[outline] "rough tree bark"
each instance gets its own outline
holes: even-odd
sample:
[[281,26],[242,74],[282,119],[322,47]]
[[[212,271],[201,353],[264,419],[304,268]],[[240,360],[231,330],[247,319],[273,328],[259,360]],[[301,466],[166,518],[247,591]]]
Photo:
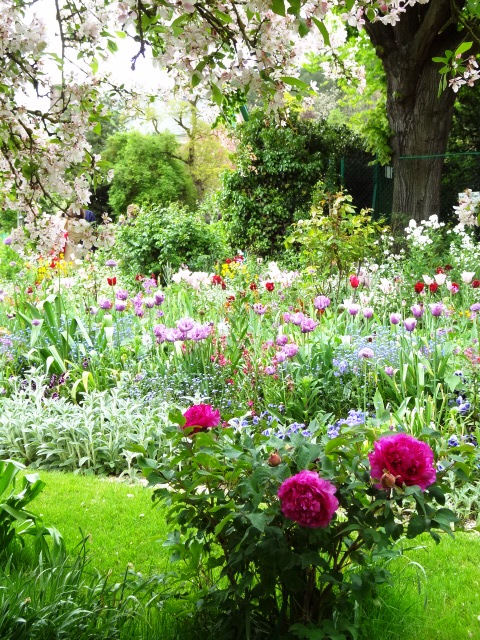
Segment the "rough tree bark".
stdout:
[[394,182],[392,225],[395,229],[402,225],[402,217],[406,215],[418,221],[440,212],[440,189],[443,158],[418,158],[418,156],[430,156],[445,153],[451,124],[456,95],[450,87],[438,97],[438,89],[440,80],[439,65],[432,62],[433,57],[442,56],[447,49],[455,50],[465,37],[465,32],[458,31],[453,9],[460,10],[465,6],[465,0],[432,0],[427,4],[410,7],[395,26],[378,23],[366,23],[365,28],[383,65],[387,79],[387,115],[392,133],[391,141]]

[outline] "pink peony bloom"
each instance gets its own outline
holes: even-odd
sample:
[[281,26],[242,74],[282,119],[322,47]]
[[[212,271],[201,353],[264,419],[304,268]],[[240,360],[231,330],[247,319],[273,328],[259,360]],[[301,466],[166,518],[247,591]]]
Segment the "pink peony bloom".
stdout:
[[301,526],[313,528],[327,527],[339,505],[337,498],[333,495],[336,491],[336,486],[321,478],[316,472],[305,470],[283,481],[278,491],[278,496],[281,502],[281,509],[284,516],[289,519],[298,522]]
[[186,420],[185,424],[183,428],[189,428],[194,427],[192,434],[217,426],[220,422],[220,413],[218,410],[214,410],[212,406],[207,404],[197,404],[199,405],[194,405],[185,411],[183,415]]
[[374,452],[369,454],[369,458],[371,469],[371,478],[382,481],[376,485],[377,489],[388,488],[390,478],[383,479],[386,475],[393,476],[395,484],[399,486],[405,485],[409,486],[418,485],[423,491],[436,481],[436,470],[434,464],[434,454],[429,445],[405,433],[399,433],[383,437],[374,443]]

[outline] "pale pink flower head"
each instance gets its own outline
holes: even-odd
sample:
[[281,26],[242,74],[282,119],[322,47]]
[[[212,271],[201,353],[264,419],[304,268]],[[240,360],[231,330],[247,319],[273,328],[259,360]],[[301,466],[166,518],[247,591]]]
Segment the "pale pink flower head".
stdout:
[[183,426],[184,429],[193,427],[192,433],[196,433],[217,426],[220,422],[220,414],[219,410],[214,410],[212,406],[207,404],[198,404],[192,406],[183,413],[183,417],[187,420]]
[[314,307],[318,310],[324,310],[331,305],[331,300],[327,297],[323,295],[320,295],[315,298],[313,302],[314,303]]
[[434,276],[434,279],[437,285],[441,286],[442,285],[445,283],[447,277],[445,273],[439,273]]
[[418,485],[423,491],[436,481],[436,472],[433,452],[429,445],[405,433],[399,433],[382,437],[374,443],[374,452],[369,454],[371,470],[370,476],[375,480],[380,482],[375,486],[380,489],[391,486],[384,481],[384,475],[393,476],[396,485],[400,486],[404,485],[409,486]]
[[339,501],[334,495],[336,491],[336,487],[328,481],[321,478],[316,472],[305,470],[283,481],[278,491],[278,496],[281,502],[281,509],[284,516],[304,527],[314,528],[327,527],[331,521],[339,505]]
[[418,304],[414,304],[411,308],[412,315],[417,319],[422,317],[424,313],[424,309],[423,305]]
[[470,284],[472,281],[475,275],[475,272],[469,272],[463,271],[461,274],[462,281],[466,284]]

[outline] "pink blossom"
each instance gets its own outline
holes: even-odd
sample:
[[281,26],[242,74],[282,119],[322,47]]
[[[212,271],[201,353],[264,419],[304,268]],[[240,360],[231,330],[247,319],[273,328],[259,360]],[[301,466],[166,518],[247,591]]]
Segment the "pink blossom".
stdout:
[[436,472],[434,464],[434,454],[429,445],[405,433],[384,436],[374,443],[374,452],[368,455],[371,467],[371,477],[380,483],[375,486],[380,489],[388,486],[383,479],[385,474],[391,474],[398,486],[407,485],[407,486],[418,485],[423,491],[436,481]]
[[281,509],[284,516],[289,519],[297,522],[302,526],[312,528],[327,527],[332,519],[339,505],[339,501],[334,495],[336,487],[328,481],[321,478],[316,472],[305,470],[283,481],[278,491],[278,496],[281,502]]
[[184,429],[193,427],[193,434],[216,426],[220,423],[220,413],[218,410],[214,410],[212,406],[207,404],[200,404],[192,406],[183,413],[183,417],[187,420],[183,426]]

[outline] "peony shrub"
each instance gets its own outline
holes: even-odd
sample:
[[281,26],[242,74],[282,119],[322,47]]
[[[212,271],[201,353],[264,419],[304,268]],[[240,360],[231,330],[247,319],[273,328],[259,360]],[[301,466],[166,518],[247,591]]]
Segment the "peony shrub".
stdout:
[[[197,614],[199,609],[220,620],[219,635],[225,640],[256,635],[262,629],[269,629],[269,638],[284,635],[287,628],[293,634],[306,639],[314,628],[316,638],[355,638],[355,624],[352,615],[356,602],[375,596],[379,585],[391,579],[385,564],[379,561],[399,552],[401,537],[413,538],[426,531],[438,542],[438,530],[451,534],[455,515],[445,507],[442,486],[437,484],[433,450],[429,444],[402,432],[385,434],[391,422],[382,423],[381,418],[343,421],[339,430],[328,429],[320,414],[306,429],[280,429],[277,423],[267,423],[264,418],[249,426],[237,418],[228,420],[209,405],[196,405],[183,412],[174,410],[164,434],[166,444],[157,461],[149,460],[146,451],[137,459],[154,492],[154,500],[164,504],[171,532],[165,544],[172,549],[172,561],[180,561],[170,578],[195,587],[193,593],[188,589],[183,600],[184,613]],[[195,437],[189,437],[188,428],[196,428]]]

